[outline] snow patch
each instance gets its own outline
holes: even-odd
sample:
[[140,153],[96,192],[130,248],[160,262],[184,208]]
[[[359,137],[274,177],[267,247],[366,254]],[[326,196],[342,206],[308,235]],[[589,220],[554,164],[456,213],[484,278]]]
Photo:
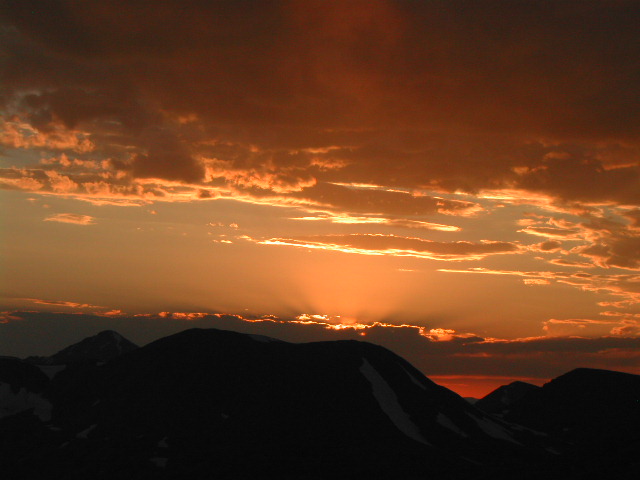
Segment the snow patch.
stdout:
[[0,418],[6,417],[26,410],[33,409],[33,413],[43,421],[48,422],[51,418],[52,404],[45,399],[39,394],[29,391],[23,387],[16,393],[9,384],[0,382]]
[[396,395],[394,391],[384,379],[367,360],[363,357],[363,363],[360,369],[361,372],[370,383],[372,387],[373,394],[383,412],[388,416],[393,423],[402,433],[416,441],[426,445],[430,445],[424,438],[417,427],[399,403]]
[[94,424],[92,425],[83,431],[78,433],[76,436],[76,438],[81,439],[86,439],[88,438],[88,434],[97,427],[97,424]]
[[493,421],[486,418],[480,418],[470,415],[475,421],[482,431],[488,435],[494,438],[501,440],[508,441],[515,444],[522,445],[522,444],[514,439],[509,432],[509,431],[497,423]]
[[424,384],[419,381],[415,376],[408,371],[402,366],[401,365],[402,370],[404,370],[407,375],[412,382],[413,383],[423,390],[426,390],[427,388]]
[[149,459],[154,465],[160,468],[165,468],[167,463],[168,459],[164,457],[153,457]]
[[66,365],[35,365],[51,380],[60,372],[64,370],[66,367]]
[[440,425],[454,432],[459,435],[465,437],[469,436],[459,428],[446,416],[442,413],[438,413],[436,420]]

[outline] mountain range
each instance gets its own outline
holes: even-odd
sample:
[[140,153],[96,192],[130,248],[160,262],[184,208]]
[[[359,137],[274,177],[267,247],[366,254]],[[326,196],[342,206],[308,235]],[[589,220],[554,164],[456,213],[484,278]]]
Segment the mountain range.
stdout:
[[265,337],[212,329],[192,329],[161,339],[139,348],[114,331],[101,332],[50,357],[0,358],[0,468],[13,479],[67,479],[290,478],[294,479],[373,478],[414,479],[519,478],[637,478],[640,471],[640,376],[602,370],[576,369],[540,387],[516,382],[499,389],[473,405],[447,389],[435,384],[402,358],[382,347],[365,342],[343,341],[296,344]]

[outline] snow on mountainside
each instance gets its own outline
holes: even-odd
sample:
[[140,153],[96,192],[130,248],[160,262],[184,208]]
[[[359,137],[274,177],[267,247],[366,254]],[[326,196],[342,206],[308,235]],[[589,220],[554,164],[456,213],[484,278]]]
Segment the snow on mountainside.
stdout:
[[390,419],[398,429],[408,437],[426,445],[430,445],[422,436],[419,429],[414,423],[399,403],[396,395],[390,386],[384,379],[364,357],[360,370],[370,383],[371,383],[373,394],[382,410]]
[[52,404],[42,396],[48,382],[48,378],[35,367],[15,358],[0,358],[0,419],[25,411],[33,411],[42,421],[50,420]]
[[31,392],[24,388],[15,391],[10,384],[0,382],[0,418],[6,417],[21,412],[29,410],[33,410],[34,414],[44,421],[50,421],[52,405],[38,393]]

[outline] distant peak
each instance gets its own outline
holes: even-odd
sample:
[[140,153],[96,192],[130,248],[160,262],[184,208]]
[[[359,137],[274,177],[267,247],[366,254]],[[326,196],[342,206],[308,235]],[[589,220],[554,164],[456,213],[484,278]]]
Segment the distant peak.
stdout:
[[113,330],[104,330],[95,335],[95,337],[106,337],[121,338],[125,338],[117,332]]
[[519,381],[519,380],[511,383],[505,386],[499,387],[505,389],[523,389],[534,390],[540,388],[542,388],[538,386],[527,382]]
[[612,376],[622,376],[637,377],[639,376],[629,373],[611,370],[590,368],[586,367],[579,367],[568,372],[557,378],[570,377],[580,377],[591,376],[595,377]]
[[106,361],[138,348],[139,347],[114,330],[105,330],[84,339],[60,351],[48,359],[53,363],[65,363],[75,361],[91,360],[98,361]]

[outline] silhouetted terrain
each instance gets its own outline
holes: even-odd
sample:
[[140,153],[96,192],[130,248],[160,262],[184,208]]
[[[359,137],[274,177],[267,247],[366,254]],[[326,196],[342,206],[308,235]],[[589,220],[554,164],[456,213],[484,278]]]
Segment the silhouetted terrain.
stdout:
[[28,357],[26,361],[32,363],[42,365],[57,365],[78,362],[85,362],[89,361],[102,362],[109,360],[130,351],[134,350],[139,347],[116,332],[111,330],[107,330],[101,332],[94,336],[85,339],[64,349],[49,357]]
[[534,385],[520,381],[516,381],[506,385],[501,386],[483,398],[474,403],[476,407],[488,413],[502,415],[506,414],[512,406],[524,398],[527,394],[540,388]]
[[[631,441],[638,428],[638,376],[608,372],[592,375],[572,372],[511,402],[507,422],[478,409],[454,393],[430,381],[406,361],[382,347],[363,342],[347,341],[293,344],[264,337],[210,329],[192,329],[137,348],[114,332],[102,332],[34,365],[37,360],[0,359],[0,468],[12,478],[54,479],[303,478],[440,478],[586,478],[590,470],[584,469],[575,438],[584,431],[602,435],[612,445],[618,434],[585,414],[587,408],[600,413],[602,402],[618,401],[607,419],[617,430],[622,416],[628,423],[621,438]],[[632,474],[636,457],[616,456],[618,478]],[[606,381],[610,396],[584,396],[585,381],[598,391]],[[596,469],[607,466],[604,457],[589,464]],[[578,401],[573,417],[566,403]],[[544,400],[531,400],[529,395],[545,393]],[[559,417],[545,423],[550,413]],[[590,407],[578,402],[589,398]]]

